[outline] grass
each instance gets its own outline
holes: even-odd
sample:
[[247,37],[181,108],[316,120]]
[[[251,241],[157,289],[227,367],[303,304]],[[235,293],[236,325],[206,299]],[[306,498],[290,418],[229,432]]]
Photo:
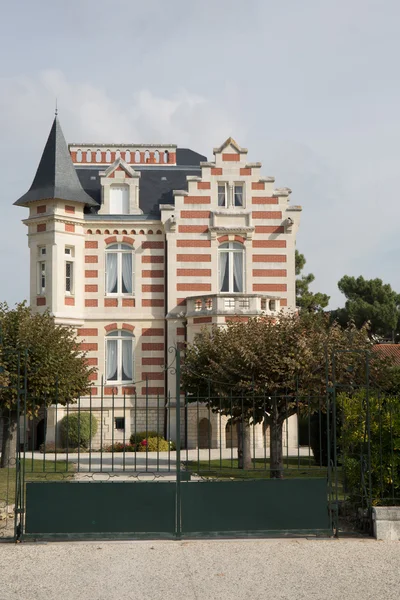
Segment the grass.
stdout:
[[[242,470],[238,468],[238,463],[237,459],[224,459],[193,461],[188,461],[185,465],[186,470],[193,472],[205,477],[222,479],[226,478],[249,479],[266,479],[270,478],[270,463],[269,459],[260,458],[252,459],[252,468],[247,470]],[[311,460],[307,457],[289,457],[284,460],[283,478],[308,478],[312,477],[327,478],[327,468],[318,466]]]
[[[65,461],[47,462],[40,460],[25,459],[21,461],[21,466],[25,468],[25,482],[36,481],[60,481],[72,478],[74,473],[74,465]],[[15,492],[16,470],[15,466],[8,468],[0,469],[0,501],[2,505],[15,504]]]

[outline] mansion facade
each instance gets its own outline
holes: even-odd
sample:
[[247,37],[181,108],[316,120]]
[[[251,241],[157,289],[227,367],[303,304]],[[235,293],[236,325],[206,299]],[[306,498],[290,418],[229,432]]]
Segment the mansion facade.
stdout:
[[[59,121],[56,116],[31,188],[14,204],[28,208],[29,213],[23,222],[27,226],[30,252],[30,305],[39,312],[49,309],[58,323],[75,326],[83,350],[87,351],[89,364],[98,368],[92,379],[92,403],[99,401],[102,381],[104,402],[112,396],[116,403],[146,394],[151,401],[162,398],[164,418],[164,399],[176,397],[175,375],[163,367],[172,360],[168,349],[192,342],[203,326],[215,324],[222,325],[233,319],[276,313],[283,308],[295,310],[295,241],[302,207],[289,204],[291,189],[274,187],[274,177],[263,176],[261,163],[247,161],[247,151],[230,138],[213,151],[213,161],[194,151],[169,144],[66,144]],[[183,423],[194,447],[196,424]],[[131,423],[125,422],[123,435],[129,439]],[[105,432],[115,427],[110,416]],[[175,438],[172,424],[168,437]],[[52,429],[49,417],[48,436]],[[122,432],[120,426],[114,439]],[[293,446],[297,443],[293,431]]]

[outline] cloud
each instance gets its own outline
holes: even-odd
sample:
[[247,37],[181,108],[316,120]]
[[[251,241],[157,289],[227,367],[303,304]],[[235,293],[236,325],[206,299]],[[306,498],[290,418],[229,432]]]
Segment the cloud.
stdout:
[[106,88],[67,78],[61,70],[50,69],[39,72],[35,77],[17,76],[0,78],[0,130],[2,134],[2,143],[0,147],[0,162],[8,166],[3,176],[1,198],[3,222],[8,223],[0,241],[0,280],[7,283],[0,288],[1,298],[13,303],[27,297],[29,282],[29,260],[25,228],[20,221],[27,214],[11,204],[29,188],[38,164],[53,118],[56,97],[58,102],[60,119],[67,141],[154,143],[163,142],[186,146],[209,155],[214,147],[237,130],[235,116],[219,109],[207,97],[192,93],[183,87],[168,95],[158,95],[147,89],[134,89],[131,81],[123,90],[112,89],[112,96]]
[[37,78],[20,77],[0,79],[0,127],[19,144],[29,127],[30,136],[42,139],[50,125],[57,98],[61,123],[69,140],[108,142],[129,141],[141,143],[162,141],[190,145],[195,148],[197,144],[210,148],[220,143],[235,129],[235,119],[225,111],[221,111],[206,98],[182,88],[170,96],[160,96],[147,89],[129,89],[113,90],[112,97],[105,89],[83,82],[70,81],[60,70],[46,70],[39,73]]

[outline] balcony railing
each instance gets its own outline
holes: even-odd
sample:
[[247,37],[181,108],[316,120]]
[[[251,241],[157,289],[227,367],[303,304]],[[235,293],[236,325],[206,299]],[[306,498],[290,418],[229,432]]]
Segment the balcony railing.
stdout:
[[280,309],[280,298],[272,296],[253,294],[211,294],[209,295],[204,295],[187,298],[186,302],[187,306],[187,317],[194,316],[220,314],[250,315],[271,314],[276,314]]

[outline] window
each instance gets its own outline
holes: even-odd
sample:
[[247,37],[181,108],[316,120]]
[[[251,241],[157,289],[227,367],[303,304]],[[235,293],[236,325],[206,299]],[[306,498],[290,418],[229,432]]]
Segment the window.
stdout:
[[111,186],[110,191],[110,214],[129,214],[129,186],[125,185],[121,186]]
[[46,263],[44,262],[39,262],[38,265],[38,294],[44,294],[46,291]]
[[39,257],[46,256],[46,247],[39,247],[38,250]]
[[223,207],[235,206],[236,207],[244,207],[244,185],[241,183],[237,183],[233,185],[226,183],[218,183],[218,206]]
[[228,242],[220,245],[219,250],[219,288],[220,292],[244,292],[244,249],[241,244],[234,242]]
[[73,263],[69,261],[66,262],[65,283],[65,289],[66,293],[71,294],[73,293]]
[[218,206],[225,207],[227,204],[226,183],[222,184],[218,184]]
[[243,204],[244,194],[244,189],[243,184],[235,184],[234,187],[234,206],[239,207],[243,207],[244,203]]
[[118,330],[108,334],[106,338],[106,380],[109,382],[119,382],[124,383],[133,381],[133,351],[134,337],[130,332],[123,330]]
[[65,294],[74,294],[74,266],[73,262],[74,252],[74,248],[66,246],[64,251],[66,259],[65,266]]
[[116,417],[114,420],[114,425],[116,430],[125,430],[125,418],[123,417]]
[[126,244],[111,244],[106,251],[106,276],[105,287],[107,295],[126,294],[133,294],[133,252],[132,247]]

